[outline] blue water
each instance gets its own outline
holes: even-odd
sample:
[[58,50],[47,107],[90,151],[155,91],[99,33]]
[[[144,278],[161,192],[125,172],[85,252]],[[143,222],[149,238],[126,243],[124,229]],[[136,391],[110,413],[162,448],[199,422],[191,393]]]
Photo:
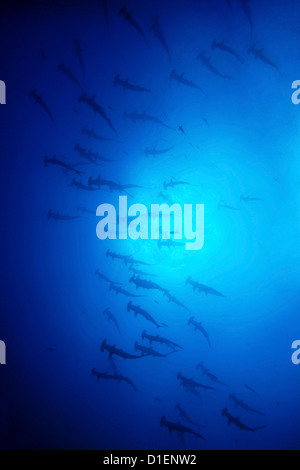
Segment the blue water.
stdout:
[[[145,41],[135,28],[118,15],[123,1],[109,1],[107,22],[100,2],[89,1],[18,8],[9,6],[1,18],[1,78],[7,85],[7,105],[1,107],[1,338],[7,345],[7,366],[1,366],[0,399],[0,448],[31,449],[300,449],[299,368],[291,362],[291,343],[299,337],[299,201],[299,142],[300,116],[298,107],[291,103],[291,83],[299,77],[299,2],[287,1],[249,1],[253,30],[239,3],[213,0],[131,1],[126,6],[145,34]],[[87,161],[72,150],[77,143],[116,162],[78,166],[85,184],[90,176],[142,187],[130,189],[129,203],[159,203],[164,181],[183,180],[191,184],[166,191],[173,202],[205,204],[205,243],[202,251],[186,251],[183,247],[159,248],[155,240],[99,240],[96,236],[97,216],[78,212],[78,204],[94,212],[100,203],[118,204],[118,192],[77,190],[70,186],[73,175],[54,165],[44,166],[43,156],[60,158],[71,165]],[[99,349],[103,340],[135,355],[134,342],[150,346],[140,338],[143,330],[154,335],[161,334],[184,348],[164,358],[146,357],[132,361],[116,357],[117,372],[131,379],[139,391],[113,380],[98,380],[91,373],[92,369],[113,374],[107,354]],[[150,279],[169,291],[192,312],[168,302],[161,292],[138,290],[129,281],[131,274],[123,262],[105,257],[107,249],[152,264],[135,267],[156,275]],[[93,274],[97,269],[128,291],[145,297],[131,300],[168,327],[158,329],[126,308],[129,298],[116,294]],[[63,61],[84,88],[102,106],[119,134],[84,103],[77,102],[82,91],[62,72],[56,68]],[[182,438],[159,424],[162,416],[202,433],[206,441],[187,434]],[[200,397],[186,391],[177,379],[178,373],[217,390],[200,390]],[[175,130],[154,123],[125,121],[124,114],[135,111],[153,115]],[[136,85],[151,88],[152,93],[135,92],[112,86],[116,74]],[[150,30],[153,15],[158,16],[172,59]],[[225,297],[200,294],[184,281],[189,277],[222,293]],[[212,57],[212,64],[232,81],[214,74],[195,59],[202,50]],[[242,431],[221,415],[224,408],[248,427],[268,426],[255,432]],[[203,92],[168,80],[173,69],[201,87]],[[278,70],[246,53],[253,42],[277,66]],[[241,57],[243,64],[226,52],[210,49],[213,39],[229,44]],[[55,222],[46,218],[49,209],[68,215],[82,215],[81,219]],[[36,88],[53,114],[54,124],[43,108],[27,95]],[[227,386],[213,383],[195,367],[200,361]],[[204,426],[201,431],[181,418],[173,407],[179,402],[194,422]],[[203,335],[187,323],[191,316],[202,323],[211,340],[211,349]],[[98,141],[81,134],[83,125],[114,141]],[[232,393],[264,416],[239,408],[227,397]],[[167,154],[145,157],[145,147],[174,148]],[[75,38],[81,38],[84,74],[74,50]],[[109,306],[119,324],[121,332],[101,313]],[[153,344],[154,349],[164,354],[171,351],[165,345]],[[258,198],[262,201],[241,202],[240,195]],[[247,383],[257,394],[244,387]],[[183,125],[186,135],[177,129]]]

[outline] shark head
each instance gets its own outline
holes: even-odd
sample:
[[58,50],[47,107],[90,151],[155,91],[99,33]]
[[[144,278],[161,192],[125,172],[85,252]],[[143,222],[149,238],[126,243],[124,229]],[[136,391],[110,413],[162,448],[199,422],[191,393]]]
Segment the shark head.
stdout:
[[120,16],[126,13],[126,5],[123,5],[121,9],[119,11],[118,16]]

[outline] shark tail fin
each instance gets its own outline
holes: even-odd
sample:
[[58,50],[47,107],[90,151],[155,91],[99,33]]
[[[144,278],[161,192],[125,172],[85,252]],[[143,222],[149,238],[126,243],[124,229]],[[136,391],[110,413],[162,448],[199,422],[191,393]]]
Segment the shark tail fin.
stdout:
[[252,431],[255,432],[259,430],[261,430],[267,428],[266,424],[265,426],[260,426],[255,428],[254,427]]
[[44,156],[44,166],[47,166],[48,162],[48,157],[46,156]]
[[132,304],[132,301],[129,301],[127,305],[127,311],[130,312]]

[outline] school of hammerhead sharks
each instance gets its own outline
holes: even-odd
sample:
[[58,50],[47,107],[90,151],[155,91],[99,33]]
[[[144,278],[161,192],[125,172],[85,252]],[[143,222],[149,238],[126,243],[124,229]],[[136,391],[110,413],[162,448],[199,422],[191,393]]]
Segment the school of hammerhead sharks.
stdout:
[[[141,335],[141,341],[135,341],[134,352],[129,352],[103,338],[100,351],[108,357],[108,371],[99,371],[93,368],[92,375],[98,381],[107,381],[115,383],[118,388],[121,383],[132,388],[133,392],[138,391],[135,383],[128,377],[119,372],[115,359],[119,358],[127,361],[142,360],[147,357],[162,358],[175,353],[179,353],[183,348],[166,335],[151,334],[146,330],[147,325],[158,330],[166,326],[138,304],[139,292],[157,291],[177,307],[189,313],[188,326],[204,338],[210,347],[210,337],[202,323],[195,318],[187,307],[168,290],[150,279],[153,274],[148,273],[149,264],[130,255],[121,254],[108,249],[105,256],[113,262],[123,263],[129,271],[130,283],[135,293],[130,292],[98,269],[94,273],[100,281],[107,284],[108,288],[116,294],[127,298],[127,312],[143,318],[145,328]],[[52,156],[44,156],[45,167],[55,166],[72,177],[70,186],[81,192],[91,192],[104,190],[127,196],[129,191],[141,186],[133,184],[122,184],[109,179],[88,177],[85,183],[83,179],[84,172],[80,168],[80,164],[89,167],[104,165],[113,161],[77,143],[73,153],[81,158],[83,163],[73,164],[62,157]],[[109,115],[94,94],[88,92],[67,64],[61,63],[57,67],[58,73],[63,74],[78,90],[78,102],[74,104],[73,112],[81,114],[77,108],[84,106],[106,123],[113,136],[118,133]],[[179,371],[177,375],[178,382],[186,391],[199,397],[202,390],[213,392],[218,387],[228,387],[207,368],[203,361],[196,366],[206,383],[194,379]],[[161,417],[160,426],[167,428],[170,435],[174,432],[182,436],[188,434],[205,441],[205,431],[203,426],[192,419],[181,404],[177,403],[175,407],[181,421],[169,421],[165,415]],[[133,12],[125,4],[119,11],[111,12],[108,0],[102,0],[103,14],[109,25],[109,15],[115,14],[141,37],[145,40],[145,34]],[[171,62],[171,52],[160,17],[154,16],[150,21],[148,34],[160,42],[162,54],[166,53]],[[115,76],[113,84],[132,94],[132,98],[144,93],[153,93],[150,89],[123,78],[119,74]],[[161,118],[146,112],[141,113],[134,111],[123,116],[134,124],[138,121],[151,125],[170,127]],[[253,433],[265,429],[265,425],[252,427],[229,411],[228,407],[220,411],[225,420],[242,431]],[[95,215],[95,211],[78,204],[79,215],[67,215],[51,209],[47,214],[47,219],[56,223],[76,219],[88,214]],[[231,77],[222,72],[206,52],[201,51],[196,58],[208,71],[224,80],[231,80]],[[220,297],[220,303],[227,296],[212,287],[200,283],[190,277],[185,282],[196,293]],[[183,73],[178,72],[170,67],[170,80],[176,82],[181,86],[202,92],[202,88]],[[224,41],[212,40],[212,49],[218,49],[226,56],[230,56],[241,64],[246,60],[229,44]],[[281,73],[276,64],[265,54],[264,50],[253,44],[249,46],[247,58],[251,55],[273,69],[275,73]],[[252,32],[251,0],[223,0],[231,10],[234,2],[239,9],[240,14],[245,16]],[[54,119],[51,109],[37,89],[30,91],[29,96],[54,123]],[[259,416],[265,415],[261,412],[255,409],[239,398],[235,393],[231,393],[228,398],[234,407]],[[115,137],[104,137],[87,125],[83,125],[82,132],[89,142],[113,141]],[[172,179],[165,181],[160,196],[165,202],[169,202],[168,189],[190,184],[186,181]],[[85,69],[83,40],[75,39],[73,52],[84,75]],[[121,332],[118,320],[109,307],[102,311],[112,327]],[[146,148],[146,156],[154,156],[169,152],[171,148],[162,149]],[[159,245],[171,249],[180,243],[172,239],[158,241]],[[241,200],[248,203],[261,200],[248,196],[241,196]],[[186,135],[186,129],[180,124],[177,129],[172,129]],[[258,394],[251,386],[244,384],[250,394]],[[234,209],[221,200],[220,205],[226,209]],[[42,60],[47,60],[47,54],[41,49]]]

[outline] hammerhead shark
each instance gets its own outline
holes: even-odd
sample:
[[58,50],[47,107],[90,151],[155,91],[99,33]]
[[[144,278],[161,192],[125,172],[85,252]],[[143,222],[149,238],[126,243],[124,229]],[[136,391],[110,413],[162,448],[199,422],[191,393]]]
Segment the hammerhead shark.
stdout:
[[80,176],[84,173],[82,172],[81,172],[76,169],[72,166],[63,161],[60,160],[56,158],[56,155],[55,155],[51,158],[50,158],[46,156],[44,158],[44,165],[46,166],[49,164],[55,165],[59,166],[68,171],[74,172],[75,173]]
[[94,112],[95,114],[99,114],[108,124],[112,130],[116,133],[118,133],[117,132],[110,119],[107,115],[102,107],[95,101],[96,97],[96,95],[91,96],[93,97],[88,97],[85,92],[79,97],[78,101],[86,103]]
[[191,185],[191,184],[185,181],[176,181],[172,178],[171,177],[170,182],[163,182],[163,186],[164,190],[167,190],[169,188],[174,188],[178,186],[187,185]]
[[82,46],[82,40],[80,39],[76,39],[74,40],[75,48],[73,51],[76,55],[78,59],[80,65],[83,73],[83,76],[85,76],[85,70],[82,55],[82,49],[81,44]]
[[163,292],[167,292],[167,290],[158,285],[158,284],[148,280],[142,279],[138,276],[132,276],[129,281],[129,283],[134,283],[136,287],[136,289],[141,288],[149,290],[158,290]]
[[254,409],[249,406],[241,400],[237,398],[235,394],[230,394],[228,398],[234,402],[235,407],[239,407],[245,410],[245,411],[254,413],[260,416],[265,416],[265,414]]
[[114,315],[110,310],[110,308],[106,308],[103,312],[103,314],[107,316],[108,320],[113,322],[120,334],[121,334],[121,331],[118,323]]
[[189,417],[187,413],[182,407],[180,403],[177,403],[174,408],[177,410],[181,418],[182,418],[187,422],[192,425],[198,428],[199,429],[205,427],[205,426],[197,424]]
[[98,382],[100,379],[109,380],[114,380],[120,383],[120,382],[124,382],[130,385],[136,392],[137,390],[137,389],[134,383],[128,378],[120,374],[110,374],[99,372],[96,371],[94,367],[92,370],[92,375],[97,377]]
[[180,247],[185,245],[185,243],[183,242],[179,242],[171,239],[163,240],[159,239],[158,242],[158,248],[160,249],[163,247],[171,248],[174,247]]
[[79,143],[77,143],[74,147],[74,152],[78,152],[80,156],[81,157],[85,158],[87,161],[98,166],[99,166],[99,164],[91,155],[85,148],[81,147]]
[[185,73],[179,74],[176,73],[176,70],[173,70],[170,75],[170,81],[173,80],[177,82],[179,84],[185,85],[185,86],[200,90],[203,94],[204,93],[201,87],[197,85],[193,82],[185,78]]
[[132,17],[131,13],[128,12],[125,5],[120,9],[119,14],[119,16],[123,16],[124,20],[131,24],[142,37],[144,40],[145,38],[145,36],[142,29],[141,28],[138,24]]
[[188,284],[192,286],[194,291],[196,290],[200,293],[205,293],[205,295],[212,295],[221,297],[225,298],[225,296],[216,290],[212,288],[205,285],[198,283],[200,282],[193,281],[191,277],[189,277],[186,281],[186,285],[188,285]]
[[222,412],[222,416],[226,417],[228,420],[228,425],[233,424],[239,428],[239,429],[244,431],[255,432],[262,429],[264,429],[268,426],[260,426],[255,428],[251,428],[242,423],[239,418],[234,417],[229,413],[227,408],[224,408]]
[[240,209],[236,207],[232,206],[228,204],[223,200],[222,199],[219,203],[219,207],[225,209],[233,211],[239,211]]
[[281,76],[281,73],[279,69],[276,64],[269,59],[264,53],[264,48],[258,49],[255,47],[255,44],[252,44],[248,50],[248,54],[250,54],[254,55],[255,58],[258,59],[276,70]]
[[170,147],[165,149],[157,149],[153,147],[154,148],[147,147],[145,150],[145,155],[147,156],[152,155],[150,156],[155,156],[165,154],[171,151],[174,147]]
[[180,350],[184,349],[179,345],[167,339],[162,337],[159,335],[154,336],[146,333],[146,331],[145,329],[142,333],[142,339],[147,339],[149,342],[151,346],[153,342],[156,342],[160,344],[164,344],[165,345],[173,350],[182,349]]
[[100,174],[95,180],[91,176],[88,180],[88,184],[90,188],[95,187],[100,190],[104,187],[107,187],[110,192],[116,191],[122,194],[126,193],[129,197],[130,195],[126,189],[127,187],[136,186],[134,185],[127,185],[114,182],[114,181],[102,179]]
[[191,388],[201,388],[205,390],[217,390],[213,387],[207,386],[199,383],[193,380],[195,379],[192,378],[190,379],[183,376],[182,375],[180,371],[177,375],[177,380],[180,380],[182,384],[182,385],[187,386]]
[[119,74],[115,76],[114,82],[114,86],[116,86],[118,85],[124,89],[122,90],[127,90],[139,92],[145,92],[152,93],[152,90],[148,88],[143,87],[131,84],[129,81],[129,79],[123,80],[121,79]]
[[159,21],[159,17],[158,16],[154,16],[152,19],[152,24],[150,28],[150,30],[159,41],[160,42],[167,53],[169,59],[171,62],[171,57],[169,49]]
[[165,292],[164,295],[165,296],[168,298],[169,303],[173,303],[178,306],[181,307],[187,311],[190,312],[190,310],[181,302],[175,297],[168,292]]
[[117,259],[124,261],[125,265],[128,265],[130,261],[129,261],[131,257],[130,255],[122,255],[118,253],[113,252],[108,249],[106,252],[106,257],[108,257],[112,258],[113,262],[116,258]]
[[89,149],[88,154],[92,159],[96,161],[109,162],[113,162],[116,160],[112,160],[102,156],[97,152],[94,152],[90,150]]
[[127,291],[121,287],[116,285],[116,284],[111,283],[109,289],[115,291],[116,295],[121,294],[127,297],[132,297],[136,298],[145,297],[142,295],[136,295],[131,293]]
[[136,306],[132,304],[132,301],[129,301],[128,305],[127,303],[127,310],[128,312],[133,311],[135,316],[140,315],[144,317],[145,319],[153,324],[158,328],[159,328],[165,325],[162,325],[158,324],[154,319],[147,311],[143,309],[139,306]]
[[139,356],[133,355],[122,350],[118,348],[114,345],[111,345],[107,344],[107,340],[106,339],[102,341],[101,348],[101,352],[107,351],[109,354],[109,358],[110,358],[114,355],[115,355],[124,359],[139,359],[143,357],[146,357],[146,355],[141,355]]
[[225,44],[224,40],[220,41],[222,42],[217,42],[215,39],[212,44],[212,48],[213,50],[216,49],[216,48],[228,53],[235,57],[240,63],[243,63],[243,61],[240,56],[234,49],[229,46]]
[[111,138],[103,137],[94,132],[94,130],[92,129],[88,129],[87,126],[84,125],[82,128],[82,132],[81,130],[82,135],[87,135],[88,139],[92,138],[96,140],[105,141],[115,141],[115,140]]
[[70,66],[65,66],[64,63],[60,63],[58,66],[58,71],[61,71],[67,76],[75,83],[77,87],[79,87],[82,92],[84,92],[84,89],[73,73],[71,71]]
[[111,280],[105,275],[101,273],[100,272],[97,268],[94,274],[99,277],[98,278],[107,282],[111,284],[122,285],[118,282],[115,282]]
[[240,201],[243,202],[243,201],[247,203],[252,202],[264,201],[260,198],[255,198],[247,196],[245,196],[241,195],[240,197]]
[[62,221],[66,221],[78,219],[83,217],[80,216],[73,216],[63,215],[58,212],[54,212],[51,210],[49,210],[47,214],[47,220],[53,219],[55,222]]
[[122,194],[126,193],[129,197],[130,195],[126,190],[127,185],[122,185],[119,183],[114,182],[109,180],[102,179],[100,175],[95,179],[94,180],[91,176],[88,180],[88,186],[91,188],[95,187],[95,188],[99,190],[103,188],[103,187],[107,187],[110,192],[116,191]]
[[71,187],[75,187],[78,190],[83,190],[91,192],[93,191],[97,191],[98,189],[99,188],[95,188],[88,186],[90,185],[86,185],[80,181],[82,180],[78,181],[74,178],[73,178],[69,186]]
[[153,347],[148,347],[141,345],[140,346],[136,340],[134,347],[135,351],[140,351],[142,355],[146,355],[154,357],[166,357],[171,354],[175,352],[176,351],[173,351],[167,354],[163,354],[153,349]]
[[201,361],[196,367],[198,368],[196,369],[201,369],[202,373],[203,376],[207,376],[213,383],[216,383],[222,385],[227,386],[227,385],[223,383],[213,374],[205,367],[203,362]]
[[194,327],[194,331],[200,331],[206,339],[208,343],[209,347],[211,347],[211,345],[209,337],[205,329],[203,328],[202,323],[203,322],[198,322],[193,318],[195,317],[191,317],[188,321],[188,325],[192,325]]
[[152,265],[148,263],[141,260],[136,259],[132,256],[129,256],[128,264],[135,265],[151,266]]
[[124,118],[130,119],[132,122],[136,123],[136,121],[146,122],[150,122],[155,123],[172,130],[176,130],[174,128],[169,126],[166,124],[161,120],[160,119],[146,113],[146,110],[142,113],[138,113],[135,111],[131,113],[124,113]]
[[137,269],[132,265],[129,267],[129,271],[133,273],[136,276],[143,276],[158,277],[155,274],[147,273],[141,270]]
[[54,123],[54,119],[52,114],[49,108],[46,104],[41,95],[38,94],[36,88],[29,93],[29,97],[34,99],[35,103],[39,104],[44,110],[48,115],[53,123]]
[[173,431],[183,435],[186,433],[194,436],[203,440],[205,440],[205,438],[201,435],[195,431],[179,423],[177,423],[171,422],[166,420],[165,416],[163,416],[160,421],[160,425],[161,427],[165,426],[168,430],[170,435],[171,435]]
[[204,66],[210,71],[214,74],[221,77],[225,79],[231,79],[233,78],[229,76],[221,73],[215,66],[211,64],[211,58],[206,56],[204,51],[202,51],[202,52],[198,54],[197,59],[201,61],[203,66]]

